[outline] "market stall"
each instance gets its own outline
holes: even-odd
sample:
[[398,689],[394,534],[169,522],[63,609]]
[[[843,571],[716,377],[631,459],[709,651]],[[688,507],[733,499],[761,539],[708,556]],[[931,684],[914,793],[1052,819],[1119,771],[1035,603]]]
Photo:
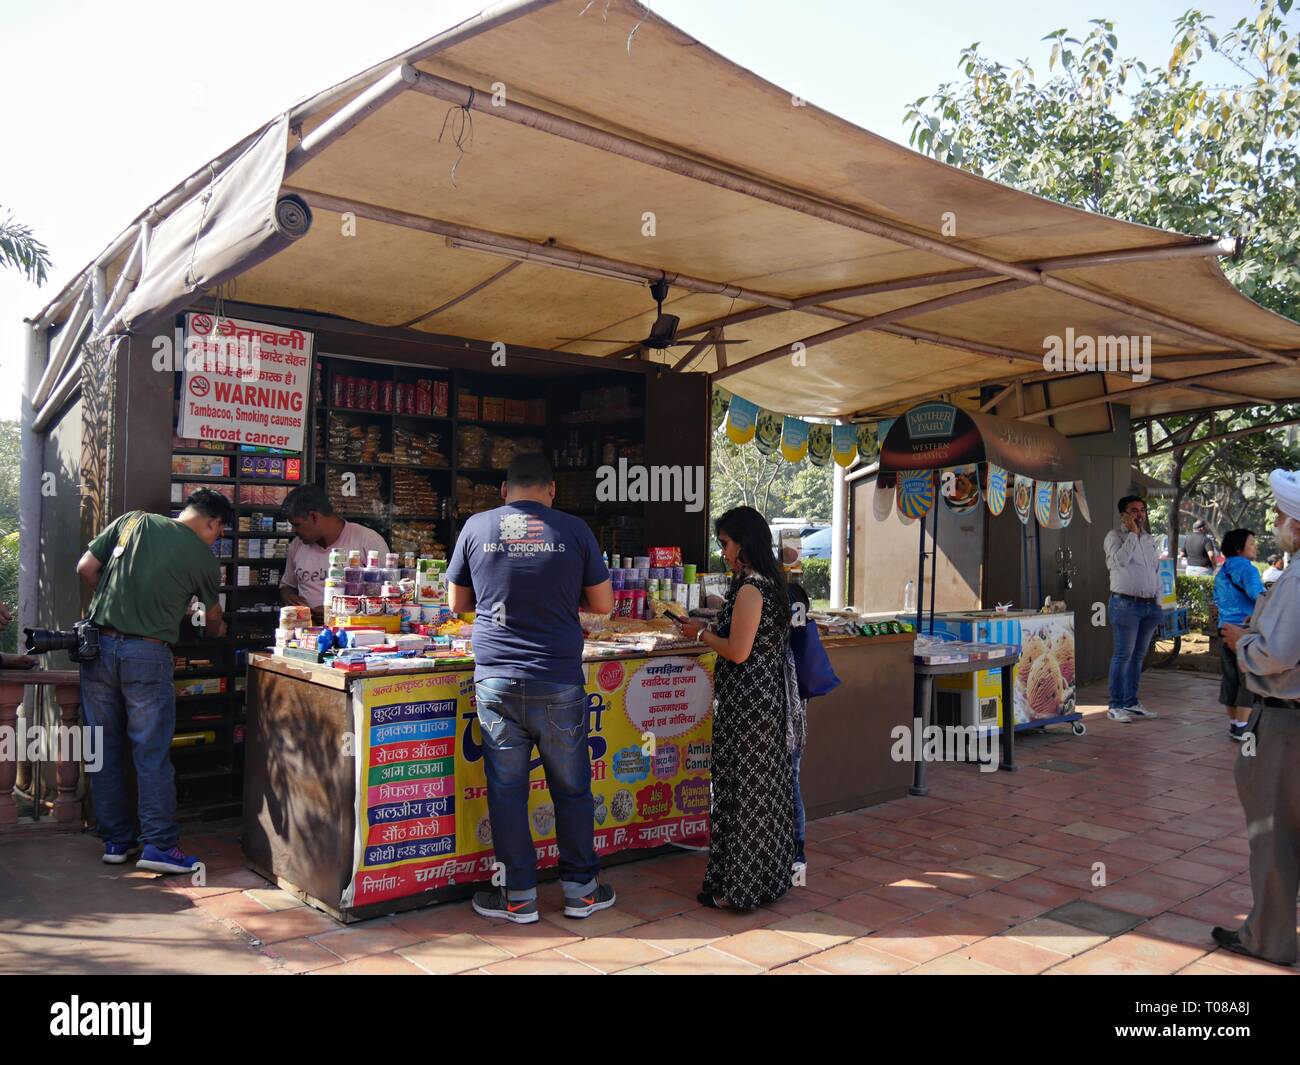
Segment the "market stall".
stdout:
[[[250,669],[249,736],[242,839],[251,867],[345,921],[467,895],[494,875],[481,738],[473,707],[472,669],[446,668],[356,673],[257,653]],[[593,657],[586,667],[597,852],[603,856],[673,844],[707,847],[713,654],[695,644],[693,648]],[[529,809],[540,870],[556,866],[554,816],[539,760],[535,760]]]
[[[704,472],[707,462],[707,392],[702,377],[664,374],[643,362],[607,363],[574,355],[511,349],[508,364],[493,371],[477,341],[429,340],[400,330],[375,330],[272,309],[228,304],[222,310],[194,309],[176,318],[175,348],[187,357],[149,386],[167,388],[167,404],[132,421],[132,442],[171,464],[135,486],[141,506],[177,514],[188,492],[206,486],[229,496],[239,520],[212,548],[221,563],[220,599],[231,629],[223,639],[189,638],[175,647],[178,724],[174,753],[181,810],[186,816],[217,817],[238,813],[246,742],[246,677],[250,653],[274,644],[281,581],[293,532],[280,508],[287,494],[300,484],[320,484],[340,517],[377,531],[398,557],[445,558],[469,515],[499,504],[504,468],[519,451],[545,452],[556,470],[556,507],[584,518],[610,558],[640,556],[652,543],[678,543],[695,560],[706,556]],[[600,492],[601,468],[616,469],[647,468],[647,482]],[[648,450],[669,470],[692,471],[664,489],[644,460]],[[698,431],[684,431],[672,418],[696,412]],[[700,497],[696,511],[687,507],[675,487]]]

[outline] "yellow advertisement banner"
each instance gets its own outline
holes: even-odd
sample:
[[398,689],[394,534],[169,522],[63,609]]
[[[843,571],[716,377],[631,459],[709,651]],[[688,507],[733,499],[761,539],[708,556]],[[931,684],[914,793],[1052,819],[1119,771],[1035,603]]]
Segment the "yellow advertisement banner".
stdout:
[[[367,678],[353,685],[357,794],[353,876],[342,904],[357,907],[458,884],[490,880],[494,865],[481,732],[475,711],[472,671]],[[598,854],[677,843],[700,847],[708,844],[714,653],[593,661],[585,665],[594,812],[593,833]],[[531,762],[529,812],[539,869],[558,862],[554,810],[539,757]]]

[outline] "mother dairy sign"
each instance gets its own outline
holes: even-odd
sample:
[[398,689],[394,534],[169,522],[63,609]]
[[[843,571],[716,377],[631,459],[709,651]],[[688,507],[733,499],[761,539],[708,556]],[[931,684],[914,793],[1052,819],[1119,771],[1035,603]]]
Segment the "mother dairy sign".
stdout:
[[177,432],[181,438],[224,442],[231,445],[267,446],[292,451],[302,451],[313,334],[303,331],[203,313],[189,313],[186,318],[184,374]]

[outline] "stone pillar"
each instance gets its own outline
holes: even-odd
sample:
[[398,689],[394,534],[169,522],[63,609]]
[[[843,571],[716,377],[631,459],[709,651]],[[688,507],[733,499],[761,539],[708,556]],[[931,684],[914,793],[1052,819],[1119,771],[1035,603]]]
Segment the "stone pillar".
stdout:
[[79,726],[79,684],[57,684],[54,691],[59,710],[59,723],[61,727],[61,735],[55,749],[57,793],[54,805],[54,818],[57,824],[75,824],[81,820],[81,804],[77,794],[81,770],[81,749],[77,747],[78,759],[64,758],[65,750],[62,736]]

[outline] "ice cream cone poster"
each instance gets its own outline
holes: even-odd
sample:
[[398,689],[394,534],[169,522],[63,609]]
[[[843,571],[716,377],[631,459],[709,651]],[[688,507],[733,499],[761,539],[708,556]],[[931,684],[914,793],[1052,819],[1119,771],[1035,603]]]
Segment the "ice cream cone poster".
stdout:
[[857,434],[862,427],[851,425],[833,425],[832,430],[832,453],[835,461],[839,466],[847,468],[851,465],[857,452]]
[[1073,614],[1029,615],[1021,619],[1022,637],[1022,653],[1015,669],[1013,689],[1015,720],[1018,724],[1073,714],[1075,707],[1075,652]]
[[727,417],[727,435],[732,442],[739,445],[747,443],[754,438],[759,409],[756,405],[736,395],[731,395]]
[[896,484],[896,474],[892,472],[880,472],[877,476],[872,502],[873,515],[878,522],[886,519],[893,508]]
[[808,448],[808,457],[812,465],[818,467],[825,467],[829,465],[831,460],[832,440],[831,426],[824,424],[814,424],[809,427]]
[[1013,505],[1016,513],[1023,524],[1027,524],[1033,507],[1033,479],[1018,474],[1014,476],[1013,489]]
[[968,512],[977,508],[981,499],[978,465],[972,464],[939,471],[940,494],[949,510],[959,514]]
[[726,416],[731,395],[726,389],[714,386],[711,397],[711,430],[716,431],[721,425]]
[[800,419],[785,415],[781,437],[781,453],[786,460],[792,463],[802,461],[808,452],[809,432],[810,427],[808,423]]
[[1008,475],[1006,470],[994,464],[990,463],[987,468],[987,487],[985,495],[989,512],[996,516],[1000,514],[1005,506],[1007,495],[1007,483]]
[[935,501],[934,470],[913,471],[901,471],[898,475],[896,502],[901,516],[910,519],[921,518],[928,514]]
[[753,442],[756,449],[765,456],[772,454],[780,442],[782,415],[765,409],[760,409],[756,419],[756,429]]

